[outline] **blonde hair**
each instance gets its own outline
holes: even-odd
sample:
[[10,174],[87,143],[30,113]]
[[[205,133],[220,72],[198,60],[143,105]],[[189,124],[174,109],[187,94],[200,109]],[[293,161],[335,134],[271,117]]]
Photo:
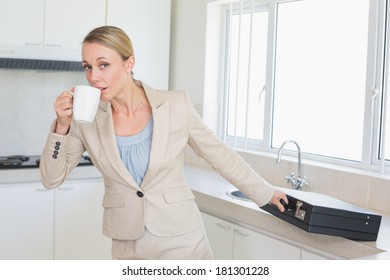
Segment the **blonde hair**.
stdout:
[[113,26],[102,26],[97,28],[96,28],[89,32],[84,39],[82,43],[96,43],[112,49],[118,53],[121,57],[123,61],[127,60],[130,57],[134,55],[134,52],[131,40],[125,32],[121,29],[117,27]]

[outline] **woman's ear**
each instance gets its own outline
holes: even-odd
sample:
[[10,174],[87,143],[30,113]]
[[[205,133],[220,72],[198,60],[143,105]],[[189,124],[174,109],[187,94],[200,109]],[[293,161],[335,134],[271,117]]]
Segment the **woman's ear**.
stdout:
[[130,56],[125,62],[125,65],[127,72],[131,73],[135,65],[135,60],[134,56]]

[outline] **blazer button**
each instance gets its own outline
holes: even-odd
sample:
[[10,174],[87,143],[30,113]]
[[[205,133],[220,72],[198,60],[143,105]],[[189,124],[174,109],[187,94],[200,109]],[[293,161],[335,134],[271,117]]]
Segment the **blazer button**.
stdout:
[[140,191],[137,191],[137,195],[141,198],[145,195]]

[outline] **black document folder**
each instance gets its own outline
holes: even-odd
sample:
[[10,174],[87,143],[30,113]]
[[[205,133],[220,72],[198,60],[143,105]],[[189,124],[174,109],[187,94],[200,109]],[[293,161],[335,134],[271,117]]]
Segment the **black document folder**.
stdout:
[[375,241],[377,238],[381,221],[381,216],[372,212],[356,206],[322,194],[291,190],[292,194],[287,194],[289,202],[287,211],[281,212],[275,205],[268,204],[260,208],[308,232],[316,233],[339,236],[354,240],[367,241]]

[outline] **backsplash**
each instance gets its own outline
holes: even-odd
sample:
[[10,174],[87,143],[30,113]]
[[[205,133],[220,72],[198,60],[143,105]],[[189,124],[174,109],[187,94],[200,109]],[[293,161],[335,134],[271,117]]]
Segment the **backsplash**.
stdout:
[[[358,170],[319,164],[312,164],[302,161],[302,174],[308,178],[309,186],[304,188],[304,191],[320,193],[328,195],[358,206],[371,209],[374,211],[390,212],[390,176],[366,172]],[[291,159],[284,157],[280,164],[275,163],[278,156],[253,154],[244,152],[239,152],[246,162],[248,162],[262,177],[275,186],[290,188],[290,185],[283,179],[293,171],[296,175],[297,167],[296,158]],[[186,154],[186,162],[200,166],[209,168],[209,166],[204,160],[200,158],[188,147]]]
[[2,87],[0,107],[0,156],[20,154],[27,155],[37,155],[41,153],[44,144],[51,124],[55,117],[54,105],[55,99],[62,91],[67,90],[77,84],[87,84],[83,72],[41,71],[0,69],[0,83]]

